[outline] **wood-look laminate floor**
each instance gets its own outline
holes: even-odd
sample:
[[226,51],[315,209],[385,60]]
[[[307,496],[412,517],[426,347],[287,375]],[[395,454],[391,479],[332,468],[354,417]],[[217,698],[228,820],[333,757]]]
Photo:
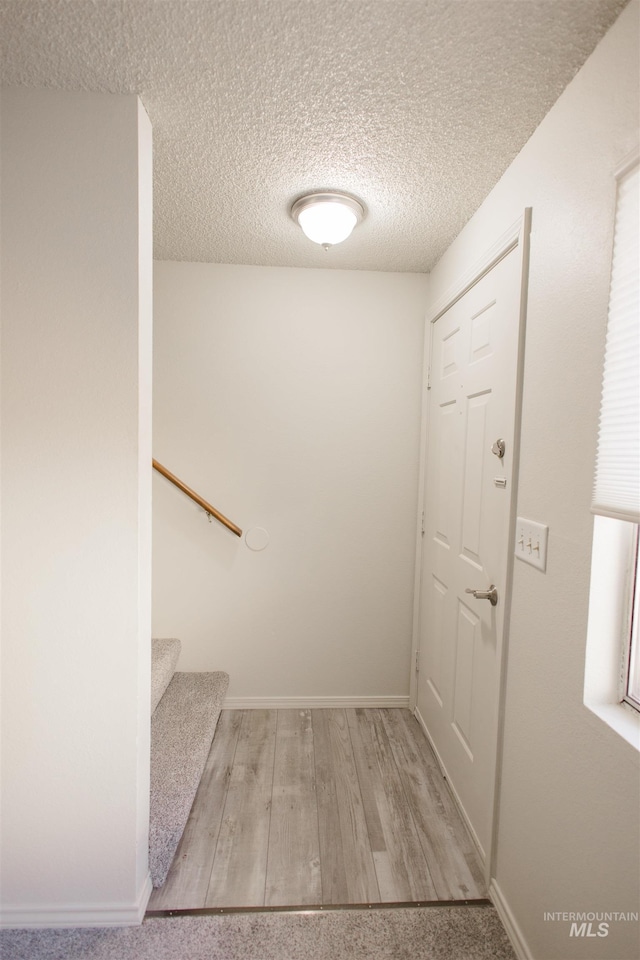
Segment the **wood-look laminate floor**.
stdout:
[[185,832],[164,886],[153,891],[148,910],[203,908],[314,905],[472,899],[487,897],[478,856],[424,734],[409,711],[397,709],[223,710]]

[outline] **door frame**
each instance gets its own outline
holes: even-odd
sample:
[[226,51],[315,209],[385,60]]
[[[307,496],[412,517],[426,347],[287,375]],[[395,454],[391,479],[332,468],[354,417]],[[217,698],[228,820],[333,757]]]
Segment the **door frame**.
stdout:
[[[435,322],[515,248],[519,253],[520,279],[520,298],[515,399],[513,472],[509,503],[509,516],[503,630],[500,638],[501,652],[498,664],[498,715],[491,837],[486,856],[485,873],[487,884],[491,880],[496,859],[504,730],[504,719],[513,572],[519,469],[526,321],[532,208],[525,208],[522,214],[448,290],[434,303],[425,317],[425,325],[419,480],[414,589],[413,620],[410,679],[410,707],[432,746],[431,739],[417,711],[417,680],[420,639],[420,606],[423,559],[426,466],[429,454],[430,379],[433,331]],[[475,839],[475,834],[453,786],[449,783],[454,797],[471,835]],[[434,752],[440,765],[440,759],[434,747]]]

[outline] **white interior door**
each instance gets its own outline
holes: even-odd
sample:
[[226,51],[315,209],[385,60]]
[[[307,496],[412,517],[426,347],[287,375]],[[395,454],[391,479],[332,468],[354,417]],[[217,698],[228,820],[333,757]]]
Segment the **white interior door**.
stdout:
[[[423,558],[421,578],[417,710],[461,805],[483,856],[489,852],[492,830],[503,637],[510,566],[517,399],[523,265],[521,239],[431,325],[432,335],[425,477]],[[488,591],[494,587],[498,603],[474,597],[468,590]]]

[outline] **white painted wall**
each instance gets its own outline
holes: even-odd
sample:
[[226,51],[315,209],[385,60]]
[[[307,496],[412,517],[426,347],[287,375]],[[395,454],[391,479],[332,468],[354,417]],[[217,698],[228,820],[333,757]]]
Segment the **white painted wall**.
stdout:
[[137,98],[7,88],[2,100],[2,922],[30,925],[138,920],[149,892],[147,861],[149,755],[151,275],[151,130]]
[[614,204],[614,170],[638,139],[638,3],[631,2],[430,277],[430,296],[435,303],[457,276],[530,205],[534,208],[525,367],[519,514],[550,525],[547,574],[521,563],[515,563],[496,872],[497,886],[532,956],[540,960],[634,960],[638,955],[638,924],[612,922],[607,938],[569,938],[570,922],[544,922],[543,911],[637,911],[640,900],[639,880],[640,780],[637,752],[582,705],[592,529],[590,506],[607,307]]
[[256,553],[216,523],[209,525],[203,512],[157,474],[154,480],[154,636],[179,636],[184,646],[179,668],[190,670],[224,669],[231,675],[229,698],[408,697],[417,490],[423,323],[428,278],[416,275],[159,262],[155,267],[154,388],[154,456],[244,529],[264,526],[271,537],[267,549]]

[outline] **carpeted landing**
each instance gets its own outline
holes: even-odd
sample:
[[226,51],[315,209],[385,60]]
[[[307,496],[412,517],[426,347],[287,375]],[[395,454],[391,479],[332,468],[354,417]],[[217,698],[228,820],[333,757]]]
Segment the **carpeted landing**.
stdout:
[[491,905],[445,906],[438,905],[387,909],[330,909],[320,912],[262,912],[177,916],[146,919],[141,926],[110,929],[6,930],[0,934],[0,955],[3,960],[515,960],[515,956],[495,909]]

